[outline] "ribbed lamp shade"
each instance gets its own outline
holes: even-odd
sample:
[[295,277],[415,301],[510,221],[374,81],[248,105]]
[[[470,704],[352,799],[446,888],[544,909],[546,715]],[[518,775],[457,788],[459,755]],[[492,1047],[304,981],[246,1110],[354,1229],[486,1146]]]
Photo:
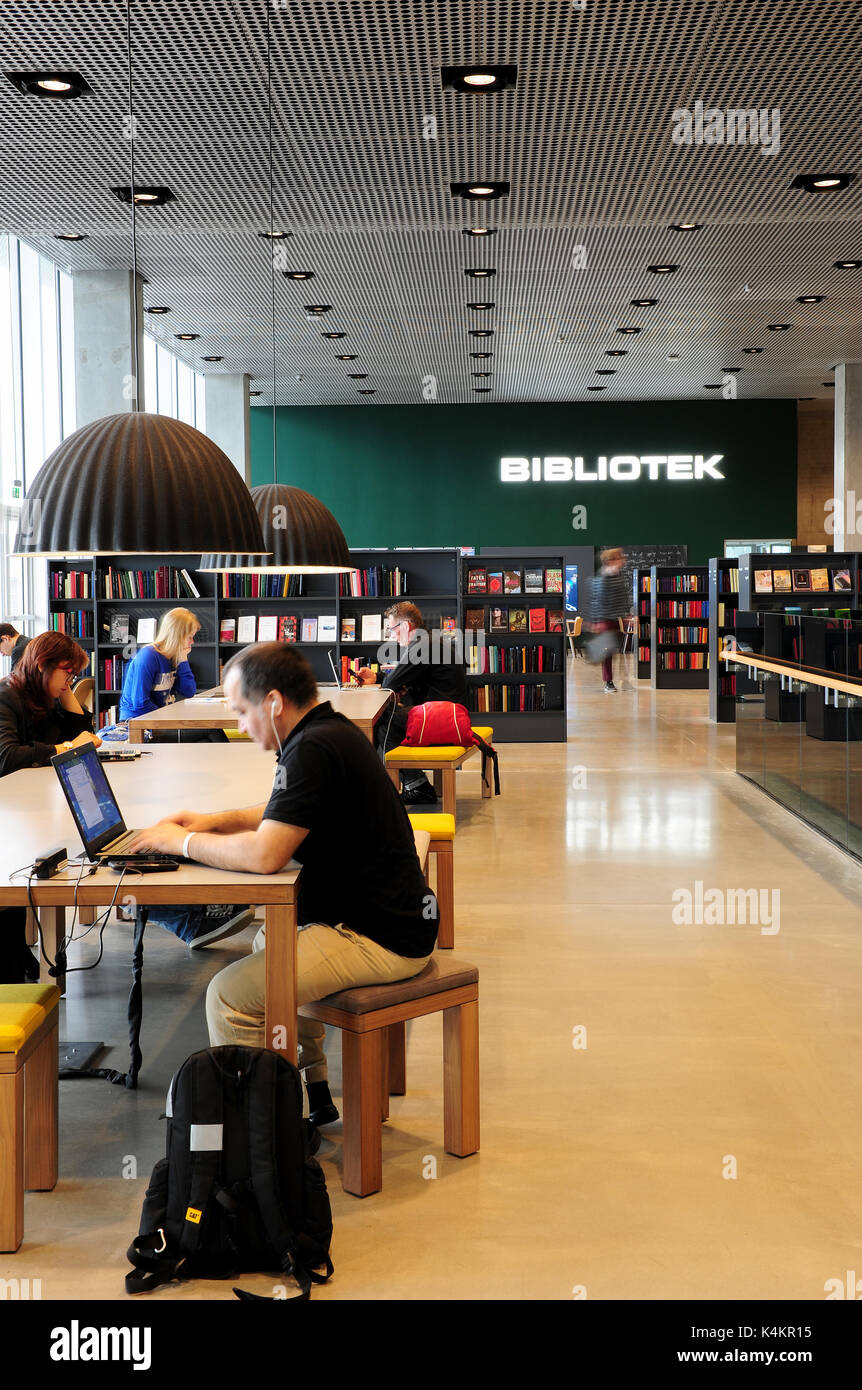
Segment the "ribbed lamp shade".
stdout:
[[208,437],[183,422],[158,414],[131,412],[104,417],[81,428],[65,440],[45,462],[26,492],[14,553],[26,555],[149,553],[187,553],[266,548],[257,512],[247,486],[227,456]]
[[299,573],[350,570],[353,566],[345,537],[335,517],[316,497],[290,485],[266,484],[251,489],[251,496],[259,517],[266,548],[272,552],[269,556],[239,553],[203,555],[201,565],[202,570],[273,570]]

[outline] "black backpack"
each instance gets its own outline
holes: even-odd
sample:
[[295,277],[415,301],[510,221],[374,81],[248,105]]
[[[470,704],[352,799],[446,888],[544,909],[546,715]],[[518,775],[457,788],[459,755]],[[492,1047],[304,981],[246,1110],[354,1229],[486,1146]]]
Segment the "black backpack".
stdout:
[[[279,1271],[298,1280],[303,1298],[309,1298],[311,1282],[325,1283],[334,1270],[328,1253],[332,1234],[331,1210],[323,1172],[308,1150],[308,1127],[302,1116],[302,1091],[298,1069],[273,1051],[230,1045],[193,1053],[176,1072],[168,1092],[166,1157],[155,1165],[143,1205],[139,1235],[127,1250],[134,1268],[126,1277],[126,1293],[143,1293],[173,1279],[201,1277],[227,1278],[241,1271]],[[238,1298],[249,1300],[259,1297],[235,1288]]]

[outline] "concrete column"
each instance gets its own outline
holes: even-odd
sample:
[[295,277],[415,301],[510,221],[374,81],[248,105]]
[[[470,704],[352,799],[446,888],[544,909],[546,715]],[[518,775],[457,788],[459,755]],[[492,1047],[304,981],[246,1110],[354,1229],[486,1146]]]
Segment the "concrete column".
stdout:
[[840,363],[835,368],[834,495],[837,505],[834,544],[835,551],[862,551],[862,363]]
[[105,416],[133,410],[143,405],[144,338],[142,279],[139,274],[136,287],[137,304],[138,378],[136,382],[132,347],[134,336],[134,318],[131,270],[84,270],[73,273],[74,335],[77,427],[81,427]]
[[250,421],[249,374],[216,374],[206,376],[206,433],[231,460],[248,486],[251,487]]

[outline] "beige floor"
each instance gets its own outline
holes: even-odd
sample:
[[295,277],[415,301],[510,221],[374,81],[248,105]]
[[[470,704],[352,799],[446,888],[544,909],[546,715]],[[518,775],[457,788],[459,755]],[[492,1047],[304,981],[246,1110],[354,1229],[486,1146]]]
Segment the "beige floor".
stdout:
[[[442,1152],[440,1020],[422,1020],[410,1030],[407,1097],[394,1100],[384,1135],[384,1191],[364,1202],[344,1195],[340,1183],[341,1125],[330,1130],[320,1153],[334,1204],[336,1277],[314,1299],[570,1299],[579,1288],[591,1299],[824,1299],[824,1281],[862,1267],[860,1036],[862,1029],[862,869],[735,777],[733,728],[708,723],[705,693],[602,693],[596,671],[579,663],[573,675],[568,745],[502,747],[503,797],[482,802],[474,772],[461,774],[456,855],[456,953],[481,968],[482,1151],[462,1161]],[[146,968],[145,1072],[136,1095],[94,1080],[61,1086],[61,1181],[55,1193],[26,1196],[26,1242],[16,1257],[0,1256],[0,1275],[41,1278],[43,1298],[121,1298],[126,1246],[136,1230],[148,1172],[164,1149],[163,1102],[168,1077],[185,1055],[204,1043],[202,995],[211,972],[246,946],[244,937],[195,958],[164,932],[149,932]],[[128,937],[115,927],[100,970],[72,977],[62,1030],[66,1036],[121,1039]],[[674,925],[671,894],[698,881],[709,887],[780,888],[780,932],[764,935],[757,926]],[[232,1298],[230,1284],[203,1283],[157,1291],[153,1299]],[[252,1275],[244,1286],[268,1293],[272,1280]],[[575,1028],[586,1029],[586,1048],[572,1047]],[[336,1048],[331,1067],[334,1091],[340,1074]],[[138,1180],[122,1177],[133,1159]]]

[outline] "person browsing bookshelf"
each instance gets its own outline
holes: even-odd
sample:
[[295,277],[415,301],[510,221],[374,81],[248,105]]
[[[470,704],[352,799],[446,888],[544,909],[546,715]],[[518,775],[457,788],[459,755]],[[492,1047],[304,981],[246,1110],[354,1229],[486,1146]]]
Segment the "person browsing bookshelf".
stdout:
[[[272,793],[265,804],[206,815],[184,810],[140,833],[132,848],[178,853],[213,867],[276,874],[294,857],[303,866],[299,883],[296,987],[298,1004],[316,1001],[339,989],[409,979],[423,969],[434,950],[438,921],[437,901],[425,883],[408,816],[369,741],[352,722],[318,699],[317,681],[307,660],[291,644],[259,643],[234,655],[224,669],[225,698],[238,717],[239,729],[276,757]],[[233,1043],[255,1048],[265,1046],[265,931],[256,935],[252,954],[227,966],[211,979],[207,996],[207,1017],[211,1046]],[[299,1068],[304,1071],[312,1124],[329,1124],[339,1118],[328,1088],[323,1024],[299,1016]]]
[[[70,685],[80,672],[89,667],[89,659],[85,651],[66,635],[56,632],[47,632],[31,640],[10,677],[0,683],[0,778],[23,769],[48,766],[53,756],[72,747],[92,742],[98,746],[101,741],[92,731],[92,716],[79,705]],[[39,966],[25,942],[26,910],[22,907],[0,908],[0,983],[18,983],[39,978]]]
[[[390,606],[385,614],[389,627],[390,640],[399,644],[399,662],[387,673],[375,672],[366,667],[359,668],[358,677],[364,686],[377,683],[394,692],[399,702],[391,712],[385,712],[375,727],[375,742],[383,753],[401,744],[406,733],[409,708],[431,701],[453,702],[467,706],[468,698],[465,665],[454,658],[455,653],[451,642],[431,643],[421,611],[412,602],[400,601]],[[438,797],[423,771],[401,772],[402,786],[401,800],[406,804],[432,804]]]
[[[119,709],[121,722],[164,708],[167,704],[195,695],[197,688],[188,658],[201,624],[195,614],[185,608],[177,607],[168,611],[161,620],[154,643],[140,648],[125,669]],[[147,738],[157,742],[227,742],[227,736],[222,729],[206,730],[148,731]]]

